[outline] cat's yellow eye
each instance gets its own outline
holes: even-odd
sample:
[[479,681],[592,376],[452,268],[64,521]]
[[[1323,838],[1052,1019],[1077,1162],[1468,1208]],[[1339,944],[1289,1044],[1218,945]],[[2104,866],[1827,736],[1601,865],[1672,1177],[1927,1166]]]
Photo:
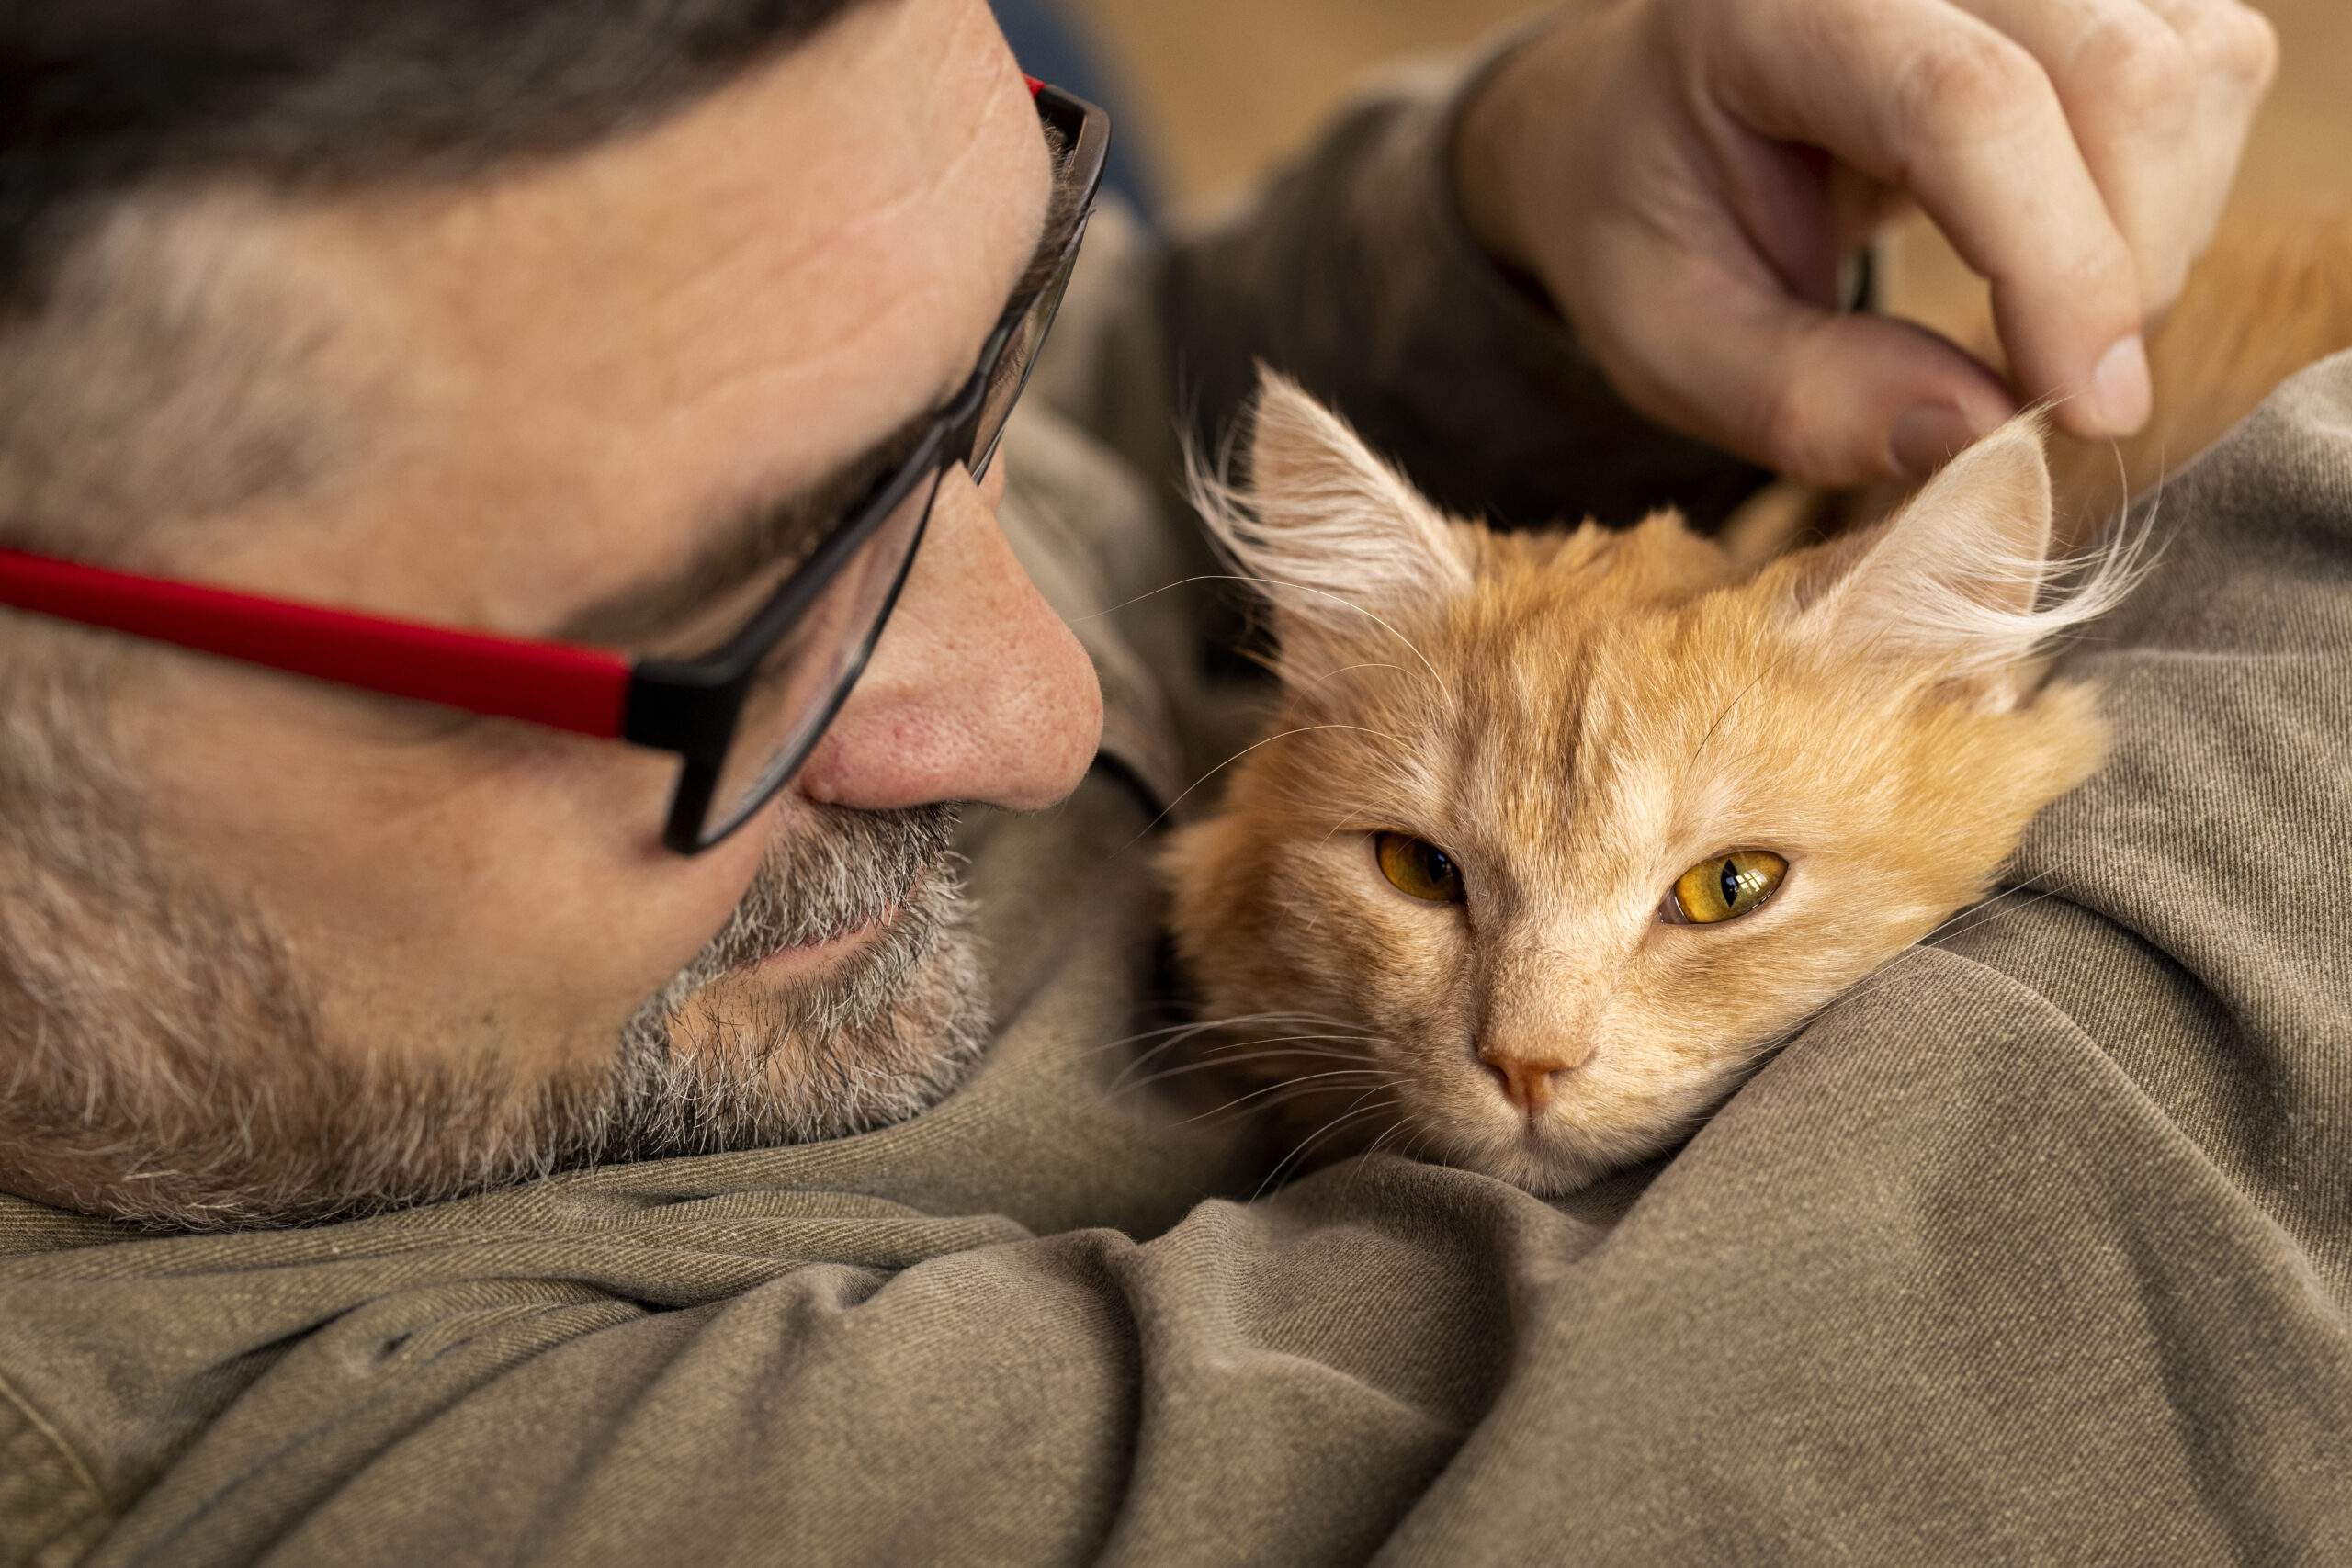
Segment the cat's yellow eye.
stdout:
[[1458,866],[1444,852],[1424,840],[1396,832],[1382,832],[1375,836],[1374,850],[1381,871],[1391,884],[1413,897],[1437,903],[1461,903],[1466,901],[1466,888]]
[[1783,881],[1789,866],[1783,858],[1765,851],[1744,851],[1711,859],[1690,869],[1674,884],[1672,905],[1682,919],[1693,924],[1721,923],[1750,913],[1768,900]]

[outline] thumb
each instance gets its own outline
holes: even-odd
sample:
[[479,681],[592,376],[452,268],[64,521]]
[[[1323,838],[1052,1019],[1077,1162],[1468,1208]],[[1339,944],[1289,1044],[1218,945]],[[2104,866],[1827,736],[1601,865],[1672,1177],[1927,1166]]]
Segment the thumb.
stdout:
[[1949,341],[1916,324],[1888,318],[1831,312],[1791,297],[1766,267],[1736,273],[1688,252],[1671,260],[1645,245],[1638,259],[1643,277],[1600,289],[1598,297],[1624,302],[1606,322],[1577,321],[1578,333],[1612,383],[1643,413],[1716,444],[1802,483],[1843,488],[1893,477],[1923,477],[2016,412],[2016,403],[1998,376]]

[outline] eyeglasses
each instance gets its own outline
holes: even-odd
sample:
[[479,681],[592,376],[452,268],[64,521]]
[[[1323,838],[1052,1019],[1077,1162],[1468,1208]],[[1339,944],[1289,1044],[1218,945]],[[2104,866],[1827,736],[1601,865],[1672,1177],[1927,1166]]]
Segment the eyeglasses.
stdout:
[[986,344],[971,378],[893,469],[878,480],[732,637],[699,658],[635,660],[599,647],[498,637],[115,570],[0,548],[0,604],[351,687],[674,752],[683,759],[662,837],[670,850],[691,855],[718,843],[755,816],[793,777],[845,702],[871,656],[906,580],[944,473],[961,462],[976,482],[985,476],[1069,284],[1105,164],[1110,121],[1101,108],[1032,79],[1037,112],[1069,147],[1067,176],[1081,191],[1077,218],[1048,281],[1013,299]]

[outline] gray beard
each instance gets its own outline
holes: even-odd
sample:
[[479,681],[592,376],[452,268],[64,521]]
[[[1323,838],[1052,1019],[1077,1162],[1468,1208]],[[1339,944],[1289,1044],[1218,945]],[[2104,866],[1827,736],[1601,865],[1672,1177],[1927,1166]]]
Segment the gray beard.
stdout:
[[[771,852],[726,928],[623,1028],[614,1111],[597,1157],[638,1159],[758,1147],[844,1136],[910,1118],[950,1093],[988,1043],[988,997],[950,848],[957,815],[951,806],[881,814],[817,808],[829,830],[782,841]],[[804,988],[743,998],[733,1007],[697,1006],[713,987],[789,949],[840,939],[880,919],[889,925],[843,972]]]
[[[355,1217],[602,1164],[756,1148],[847,1135],[912,1117],[955,1089],[990,1034],[986,988],[952,849],[955,807],[871,813],[812,807],[778,838],[727,927],[628,1022],[605,1064],[526,1083],[493,1062],[356,1062],[322,1040],[305,987],[274,934],[198,889],[165,886],[130,854],[105,854],[107,884],[52,874],[32,877],[1,906],[0,1032],[0,1165],[37,1172],[50,1200],[151,1228],[182,1230],[285,1225]],[[739,984],[767,957],[882,922],[881,932],[821,980],[765,993]],[[61,952],[46,956],[25,926],[38,921]]]

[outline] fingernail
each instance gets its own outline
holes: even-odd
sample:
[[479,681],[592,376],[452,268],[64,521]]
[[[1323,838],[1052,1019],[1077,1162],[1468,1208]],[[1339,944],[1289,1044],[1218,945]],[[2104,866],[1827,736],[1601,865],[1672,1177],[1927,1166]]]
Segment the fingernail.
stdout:
[[2136,333],[2114,344],[2102,358],[2095,373],[2091,410],[2105,431],[2116,436],[2134,433],[2146,423],[2152,411],[2153,388],[2143,339]]
[[1919,405],[1909,410],[1896,419],[1890,434],[1891,452],[1902,474],[1911,478],[1925,478],[1934,473],[1953,457],[1984,434],[1956,405],[1939,402]]

